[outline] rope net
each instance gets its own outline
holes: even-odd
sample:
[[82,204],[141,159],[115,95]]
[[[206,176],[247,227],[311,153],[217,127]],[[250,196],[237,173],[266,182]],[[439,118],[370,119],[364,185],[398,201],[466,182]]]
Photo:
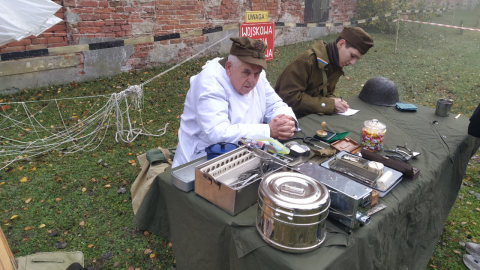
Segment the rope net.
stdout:
[[[53,151],[60,151],[63,155],[70,154],[80,151],[93,151],[102,143],[110,127],[116,126],[115,141],[129,143],[135,140],[139,135],[158,136],[164,135],[168,126],[168,122],[163,128],[158,130],[162,134],[153,134],[147,130],[141,116],[143,108],[143,90],[141,86],[135,84],[120,92],[109,95],[105,95],[23,102],[11,102],[7,105],[12,107],[6,111],[0,110],[0,170],[17,161],[41,155]],[[68,106],[81,111],[77,113],[64,110]],[[135,117],[140,123],[132,118],[130,111],[137,112],[139,117]]]

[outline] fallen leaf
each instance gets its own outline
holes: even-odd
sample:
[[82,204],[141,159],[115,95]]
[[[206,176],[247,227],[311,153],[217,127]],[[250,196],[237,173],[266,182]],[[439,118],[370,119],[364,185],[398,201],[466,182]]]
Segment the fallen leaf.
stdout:
[[462,226],[463,225],[467,224],[467,222],[461,222]]
[[95,245],[91,244],[86,247],[91,248]]
[[9,219],[12,220],[16,218],[20,216],[18,215],[14,215]]
[[430,267],[435,268],[436,268],[436,266],[432,264],[430,264]]
[[47,225],[43,224],[42,224],[38,227],[41,228],[43,228]]
[[148,254],[152,253],[152,250],[150,249],[146,249],[144,252],[144,254]]
[[96,154],[92,154],[93,158],[94,157],[98,156]]
[[119,262],[115,262],[113,265],[114,269],[115,268],[119,265]]
[[24,202],[28,204],[32,199],[33,198],[29,198]]
[[151,259],[152,257],[152,260],[155,256],[155,254],[150,254],[151,255],[149,255]]
[[149,236],[149,232],[147,231],[145,231],[144,234],[145,236]]
[[457,254],[461,254],[461,252],[457,250],[453,250],[453,252]]
[[29,239],[25,238],[21,240],[24,242],[28,240]]
[[112,186],[108,184],[103,186],[106,188],[110,188]]
[[5,183],[6,182],[1,182],[0,185],[4,185]]
[[82,189],[82,192],[85,192],[87,190],[84,186]]
[[169,248],[170,248],[174,245],[171,243],[168,244]]
[[61,200],[60,198],[56,198],[55,201],[57,201],[57,202]]
[[24,177],[19,181],[23,183],[26,182],[27,182],[27,177]]
[[84,226],[85,224],[86,223],[82,220],[79,224],[79,226]]
[[26,231],[28,231],[32,229],[32,228],[28,226],[23,229]]

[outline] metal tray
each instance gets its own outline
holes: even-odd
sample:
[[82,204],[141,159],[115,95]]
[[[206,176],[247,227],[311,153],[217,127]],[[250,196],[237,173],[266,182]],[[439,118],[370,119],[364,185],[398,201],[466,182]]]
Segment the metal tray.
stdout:
[[[344,174],[340,172],[338,172],[362,184],[379,192],[379,197],[383,197],[395,187],[403,178],[403,174],[400,172],[391,168],[384,166],[384,172],[389,171],[389,169],[392,173],[395,180],[393,182],[387,189],[383,190],[379,189],[376,185],[372,186],[373,185],[369,185],[362,181],[354,178],[349,175]],[[334,160],[336,156],[333,156],[321,164],[321,166],[330,169],[330,165],[329,167],[330,162]],[[350,153],[343,151],[342,151],[338,153],[337,152],[336,157],[340,158],[344,155],[350,155],[356,157]]]
[[195,172],[195,167],[207,161],[207,157],[204,157],[185,167],[177,168],[173,169],[171,173],[171,178],[172,184],[181,190],[187,192],[194,190]]

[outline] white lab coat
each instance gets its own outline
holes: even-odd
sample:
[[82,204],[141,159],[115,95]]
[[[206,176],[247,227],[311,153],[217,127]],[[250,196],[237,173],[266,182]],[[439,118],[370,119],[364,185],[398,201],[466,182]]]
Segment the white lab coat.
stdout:
[[190,88],[187,94],[178,134],[179,140],[172,167],[178,166],[206,155],[205,148],[210,145],[221,142],[238,143],[239,137],[251,137],[255,135],[260,135],[264,137],[270,137],[270,129],[268,124],[277,114],[286,114],[296,118],[292,110],[275,92],[267,80],[263,70],[255,88],[246,95],[240,95],[235,91],[223,66],[217,62],[222,58],[216,58],[206,63],[200,73],[190,78]]

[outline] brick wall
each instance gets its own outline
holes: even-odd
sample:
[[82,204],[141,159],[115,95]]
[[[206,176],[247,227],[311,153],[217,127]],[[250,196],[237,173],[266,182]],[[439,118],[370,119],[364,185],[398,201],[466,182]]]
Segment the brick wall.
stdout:
[[[19,41],[14,41],[4,45],[0,47],[0,53],[14,52],[21,51],[29,50],[44,49],[54,47],[67,46],[68,45],[66,26],[64,21],[62,21],[38,36],[39,37],[31,36]],[[60,8],[55,15],[56,16],[64,20],[64,8]],[[61,5],[61,1],[52,1],[54,2]]]
[[[269,10],[269,21],[304,23],[305,0],[119,0],[115,1],[99,0],[58,0],[54,2],[64,6],[55,15],[64,20],[37,37],[30,36],[18,42],[12,42],[0,47],[0,53],[40,49],[62,46],[82,44],[120,39],[179,33],[241,22],[245,21],[245,10]],[[209,35],[194,35],[183,38],[134,45],[134,51],[125,62],[121,63],[123,71],[159,65],[168,61],[180,61],[197,52],[202,45],[214,42]],[[354,16],[355,0],[330,0],[330,9],[328,22],[341,22],[348,21]],[[310,32],[305,28],[277,27],[276,45],[290,44],[313,38]],[[436,8],[454,4],[461,0],[428,0],[426,8]],[[150,54],[161,52],[165,49],[174,50],[173,56],[164,57],[162,62]],[[84,57],[83,53],[76,53],[79,59],[78,74],[83,75],[83,65]],[[327,28],[326,33],[341,31],[342,27]]]

